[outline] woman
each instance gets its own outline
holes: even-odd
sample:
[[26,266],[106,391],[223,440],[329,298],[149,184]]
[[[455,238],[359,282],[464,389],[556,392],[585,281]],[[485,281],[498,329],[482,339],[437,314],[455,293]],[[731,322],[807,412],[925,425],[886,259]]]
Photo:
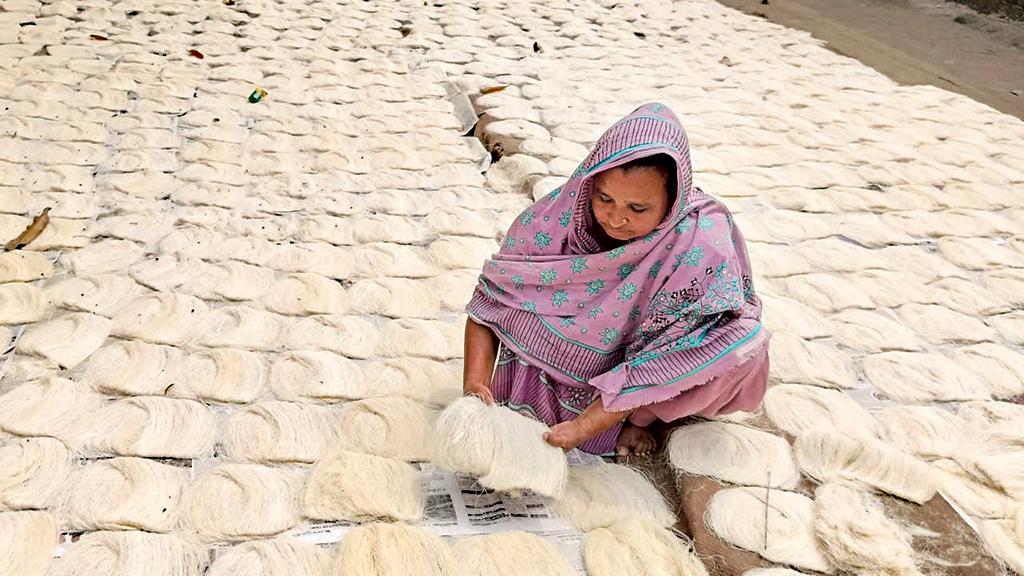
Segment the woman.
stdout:
[[751,270],[742,236],[724,205],[693,187],[687,137],[676,116],[662,104],[653,103],[642,106],[609,128],[569,181],[525,211],[509,229],[499,253],[485,262],[477,289],[466,309],[464,391],[527,413],[551,426],[544,438],[552,445],[604,455],[649,452],[656,444],[646,427],[656,420],[668,422],[694,414],[706,416],[756,408],[764,394],[768,374],[767,347],[769,336],[760,323],[761,304],[752,287]]

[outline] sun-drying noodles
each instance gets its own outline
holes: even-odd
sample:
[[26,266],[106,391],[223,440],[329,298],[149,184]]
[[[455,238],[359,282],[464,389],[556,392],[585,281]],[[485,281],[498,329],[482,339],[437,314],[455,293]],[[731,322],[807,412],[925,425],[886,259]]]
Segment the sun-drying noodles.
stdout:
[[[732,545],[757,553],[768,560],[800,568],[830,573],[832,567],[815,535],[814,528],[814,505],[811,499],[797,493],[765,489],[758,487],[742,487],[720,490],[711,499],[704,519],[713,532]],[[766,525],[765,508],[768,512]]]
[[653,522],[641,519],[634,519],[590,531],[584,536],[584,560],[589,576],[653,575],[664,576],[708,576],[705,567],[690,545],[670,531]]
[[170,387],[177,382],[178,372],[184,355],[182,351],[174,347],[152,344],[146,342],[117,340],[100,348],[82,365],[76,370],[78,378],[100,392],[110,394],[139,395],[164,395]]
[[821,482],[847,482],[885,492],[920,504],[930,500],[934,496],[936,489],[934,476],[926,464],[878,440],[852,437],[824,430],[812,430],[797,437],[794,453],[801,470]]
[[168,293],[156,293],[139,297],[129,303],[118,313],[114,316],[112,334],[125,338],[133,338],[159,344],[182,345],[190,342],[202,329],[203,319],[207,313],[208,307],[204,302],[196,298],[182,294]]
[[50,436],[58,439],[73,448],[80,446],[84,441],[83,435],[89,418],[103,403],[103,398],[90,390],[88,386],[63,378],[53,377],[45,380],[23,384],[0,397],[0,430],[20,436]]
[[476,576],[574,576],[578,573],[559,550],[539,536],[527,532],[511,530],[490,534],[465,537],[454,544],[452,551],[459,568],[466,573]]
[[274,282],[262,297],[262,302],[268,309],[282,314],[295,315],[328,314],[340,314],[346,312],[349,307],[349,298],[342,286],[335,280],[311,273],[294,273]]
[[297,351],[284,353],[272,364],[269,377],[270,387],[278,398],[289,400],[356,399],[377,395],[370,390],[362,369],[358,363],[332,352],[324,351]]
[[207,573],[207,576],[328,576],[331,557],[327,550],[314,545],[283,539],[244,542],[235,546],[217,558]]
[[111,331],[111,321],[104,317],[86,313],[66,313],[44,322],[33,325],[23,335],[18,344],[17,352],[42,357],[65,369],[74,368],[100,347]]
[[341,413],[339,428],[342,445],[348,450],[408,461],[422,461],[430,459],[434,421],[437,417],[437,411],[419,402],[405,398],[374,398],[347,403]]
[[94,449],[106,453],[127,456],[179,458],[185,459],[207,457],[213,454],[217,426],[215,418],[210,409],[201,403],[189,400],[154,397],[131,397],[107,404],[94,415],[89,433],[89,445]]
[[185,356],[177,382],[167,393],[173,396],[231,403],[248,403],[258,398],[265,392],[268,370],[262,359],[261,355],[256,352],[224,348],[198,351]]
[[952,457],[957,453],[963,440],[962,422],[950,411],[931,406],[904,406],[896,405],[886,408],[877,414],[877,419],[881,426],[882,436],[898,448],[910,454],[927,459]]
[[670,461],[675,468],[686,473],[709,476],[731,483],[743,485],[769,485],[775,488],[794,489],[800,477],[789,443],[779,436],[737,424],[721,422],[705,422],[680,427],[673,431],[667,445]]
[[845,485],[828,483],[821,486],[816,490],[814,527],[827,555],[836,567],[858,574],[868,574],[880,576],[921,576],[914,562],[914,554],[910,534],[894,521],[886,516],[882,505],[875,497]]
[[836,430],[850,435],[873,437],[878,429],[877,423],[872,415],[865,410],[851,398],[839,391],[810,386],[785,384],[769,387],[764,399],[764,408],[768,417],[780,430],[794,436],[811,429],[821,429]]
[[434,534],[415,527],[398,524],[376,523],[357,527],[347,534],[338,546],[336,556],[333,562],[335,576],[457,576],[461,573],[447,544]]
[[555,496],[561,492],[567,480],[567,466],[564,453],[542,439],[547,426],[502,406],[487,405],[475,397],[467,396],[453,402],[439,417],[435,427],[434,462],[445,469],[477,476],[481,485],[499,491],[530,490],[542,495]]
[[676,521],[675,514],[671,511],[658,489],[638,470],[623,465],[602,463],[597,465],[570,467],[567,484],[562,494],[554,499],[555,508],[558,514],[566,518],[579,530],[587,531],[634,519],[641,519],[665,527],[671,527]]
[[384,518],[401,521],[413,522],[422,518],[424,511],[424,497],[420,482],[419,472],[412,465],[396,460],[371,455],[345,451],[338,451],[316,463],[306,484],[304,498],[304,512],[307,517],[329,520],[365,521]]
[[282,335],[285,331],[284,318],[276,314],[241,305],[233,305],[214,309],[203,318],[203,326],[197,339],[200,344],[211,347],[223,347],[253,350],[272,350],[282,348]]
[[138,529],[150,532],[170,532],[176,527],[180,497],[189,480],[189,470],[140,458],[115,458],[96,461],[73,474],[69,481],[69,487],[62,510],[67,526],[79,530],[113,530]]
[[0,446],[0,510],[45,509],[55,504],[70,467],[68,450],[62,442],[54,438],[39,437],[33,438],[12,439]]
[[278,534],[295,526],[299,520],[299,498],[302,487],[302,476],[296,471],[248,464],[224,464],[207,473],[192,483],[185,493],[182,506],[182,526],[204,540],[239,540]]
[[201,551],[193,544],[178,535],[158,534],[134,531],[96,532],[83,535],[62,558],[54,561],[47,572],[47,576],[93,576],[105,574],[120,576],[202,576],[205,563]]
[[1013,570],[1019,573],[1024,573],[1024,507],[1019,506],[1011,516],[1004,519],[983,521],[980,526],[980,532],[983,542],[988,550],[996,557],[1004,562]]
[[17,512],[0,512],[0,570],[4,576],[43,576],[52,556],[58,541],[58,528],[55,518],[49,512],[35,511],[19,511]]
[[246,406],[230,416],[225,427],[222,442],[226,456],[232,460],[250,462],[315,462],[335,441],[337,436],[336,423],[338,417],[333,408],[319,405],[276,401],[269,401]]

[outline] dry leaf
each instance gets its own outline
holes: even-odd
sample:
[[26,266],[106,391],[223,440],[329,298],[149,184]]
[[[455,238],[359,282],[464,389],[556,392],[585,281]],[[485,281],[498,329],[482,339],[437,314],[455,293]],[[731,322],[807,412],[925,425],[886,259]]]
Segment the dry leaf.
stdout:
[[500,92],[508,88],[508,85],[495,85],[497,86],[481,87],[479,92],[483,95],[495,93]]
[[90,37],[91,39],[99,41],[106,41],[109,39],[108,38],[102,35],[96,34],[91,34]]
[[204,55],[200,52],[199,51],[194,49],[187,50],[189,55],[198,59],[204,59]]
[[35,217],[30,225],[20,234],[5,245],[5,250],[9,251],[22,248],[30,243],[40,235],[49,223],[48,213],[52,209],[47,206],[39,215]]

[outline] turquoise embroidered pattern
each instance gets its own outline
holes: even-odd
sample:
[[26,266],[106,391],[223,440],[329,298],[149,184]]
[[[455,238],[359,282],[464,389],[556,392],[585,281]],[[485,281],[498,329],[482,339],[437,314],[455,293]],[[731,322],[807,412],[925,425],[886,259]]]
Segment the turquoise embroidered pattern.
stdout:
[[601,340],[603,344],[608,345],[612,344],[620,332],[612,326],[601,331]]
[[699,266],[703,258],[704,251],[702,247],[695,247],[676,256],[675,269],[682,265],[690,267],[695,267]]
[[618,276],[620,280],[623,280],[631,274],[637,267],[637,265],[631,263],[627,263],[620,266],[618,270]]
[[563,289],[559,289],[554,292],[551,298],[551,301],[554,306],[560,307],[564,304],[569,300],[567,291]]
[[638,290],[637,286],[632,283],[626,283],[619,288],[618,292],[620,301],[626,301],[630,299]]
[[663,260],[656,260],[652,265],[647,275],[647,277],[652,279],[656,278],[660,271],[663,265]]

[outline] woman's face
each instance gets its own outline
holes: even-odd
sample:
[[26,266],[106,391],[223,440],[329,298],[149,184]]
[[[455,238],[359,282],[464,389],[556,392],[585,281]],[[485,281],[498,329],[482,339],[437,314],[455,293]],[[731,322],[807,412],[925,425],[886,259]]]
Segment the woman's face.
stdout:
[[650,167],[638,167],[625,172],[622,168],[614,168],[595,175],[592,208],[595,219],[609,237],[623,242],[647,235],[663,220],[669,208],[666,186],[666,178],[660,170]]

